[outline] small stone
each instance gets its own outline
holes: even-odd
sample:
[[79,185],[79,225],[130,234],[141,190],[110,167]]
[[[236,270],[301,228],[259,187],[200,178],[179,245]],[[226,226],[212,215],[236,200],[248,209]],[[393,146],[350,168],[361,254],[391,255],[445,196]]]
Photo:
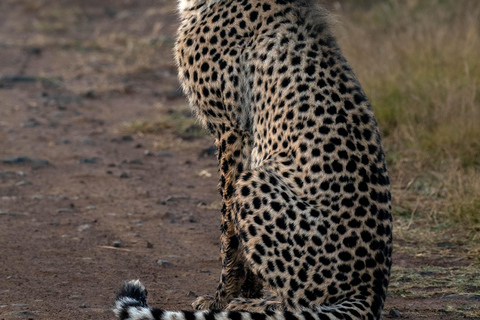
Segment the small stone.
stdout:
[[31,185],[33,184],[31,181],[23,180],[15,184],[18,186],[22,186]]
[[154,261],[157,263],[165,267],[166,266],[171,265],[171,262],[167,260],[157,259],[159,260]]
[[136,148],[138,149],[143,148],[143,145],[139,143],[140,144],[136,144],[135,147]]
[[444,241],[446,242],[441,242],[437,243],[437,247],[444,248],[450,248],[454,247],[454,244],[448,241]]
[[89,206],[87,206],[86,209],[89,210],[94,210],[97,208],[95,206],[91,205]]
[[93,145],[94,143],[92,139],[87,137],[85,139],[84,137],[81,141],[82,144],[87,145]]
[[147,242],[147,246],[146,244],[147,248],[151,249],[152,247],[153,249],[153,244],[148,241]]
[[80,305],[79,308],[88,308],[89,307],[87,303],[84,303]]
[[212,175],[209,171],[205,169],[205,170],[200,171],[198,174],[198,176],[202,177],[206,177],[208,178],[212,176]]
[[71,143],[71,141],[67,139],[63,140],[62,140],[57,143],[58,144],[62,144],[66,145]]
[[198,296],[195,292],[191,291],[190,290],[187,294],[188,297],[197,297]]
[[129,142],[133,141],[133,137],[129,135],[126,135],[121,137],[121,141],[125,142]]
[[94,90],[90,90],[88,91],[83,94],[83,98],[84,97],[88,99],[94,99],[95,97],[95,92]]
[[5,172],[0,172],[0,179],[9,179],[14,178],[16,177],[16,173],[12,171],[9,171]]
[[114,246],[112,247],[120,248],[122,244],[121,245],[121,241],[113,241],[112,245]]
[[154,154],[154,153],[148,150],[145,150],[144,153],[145,156],[153,156]]
[[73,210],[69,208],[59,208],[61,209],[57,209],[57,213],[61,213],[72,212]]
[[44,197],[40,195],[35,195],[31,197],[33,198],[31,199],[36,200],[40,200]]
[[200,155],[203,156],[215,156],[216,152],[217,152],[217,148],[215,146],[211,146],[203,150],[202,151]]
[[28,121],[23,124],[23,127],[26,128],[31,128],[36,127],[41,125],[41,123],[34,118],[30,118]]
[[1,161],[6,164],[30,164],[34,169],[48,166],[50,164],[48,160],[32,158],[24,156],[18,156],[14,157],[10,157],[4,158]]
[[31,162],[32,168],[36,169],[46,167],[50,165],[50,164],[47,160],[41,159],[37,159],[33,158],[35,159],[31,159]]
[[18,171],[17,173],[16,171],[17,176],[21,177],[25,177],[28,175],[26,173],[22,171]]
[[166,205],[167,203],[168,202],[161,200],[159,200],[155,203],[158,205]]
[[130,178],[129,174],[125,172],[123,172],[122,174],[121,172],[120,178],[124,179],[125,178]]
[[130,159],[129,164],[133,164],[142,165],[143,163],[141,160],[137,159],[133,160],[131,160]]
[[95,157],[91,158],[80,158],[79,161],[80,164],[96,164],[98,162],[99,158],[98,157]]
[[77,229],[80,233],[81,232],[85,230],[87,230],[91,228],[91,225],[85,224],[84,225],[80,225]]
[[401,317],[401,313],[396,309],[392,308],[393,309],[390,309],[389,313],[389,317],[395,318],[399,318]]
[[158,156],[165,157],[169,157],[167,158],[173,157],[173,154],[166,152],[157,152],[156,155]]

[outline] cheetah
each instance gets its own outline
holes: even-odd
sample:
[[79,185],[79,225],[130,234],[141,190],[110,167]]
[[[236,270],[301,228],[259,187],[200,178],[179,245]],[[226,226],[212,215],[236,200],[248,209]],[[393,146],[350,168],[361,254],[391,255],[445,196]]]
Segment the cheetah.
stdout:
[[175,50],[180,80],[191,106],[201,123],[211,132],[215,139],[221,176],[219,190],[222,197],[221,253],[223,262],[220,280],[214,296],[200,296],[192,305],[197,311],[167,311],[147,306],[145,287],[138,281],[125,282],[118,295],[114,311],[119,319],[200,320],[301,320],[346,319],[381,319],[392,262],[392,226],[389,181],[377,123],[365,94],[342,54],[328,26],[328,13],[313,0],[179,0],[181,20]]

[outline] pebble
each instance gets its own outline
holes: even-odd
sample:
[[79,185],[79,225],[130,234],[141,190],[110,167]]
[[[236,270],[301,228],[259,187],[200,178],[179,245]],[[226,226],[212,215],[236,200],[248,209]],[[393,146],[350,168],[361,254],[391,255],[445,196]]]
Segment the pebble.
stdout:
[[133,137],[129,135],[126,135],[121,137],[121,141],[125,142],[129,142],[133,141]]
[[153,244],[148,241],[147,242],[147,246],[146,244],[147,248],[151,249],[152,247],[153,249]]
[[91,227],[91,225],[85,224],[84,225],[80,225],[77,229],[79,232],[90,229]]
[[94,90],[90,90],[86,92],[83,95],[83,97],[90,99],[94,99],[96,95]]
[[170,265],[171,265],[171,262],[167,260],[157,259],[159,260],[154,261],[157,263],[165,267],[165,266]]
[[156,155],[158,156],[165,157],[169,157],[167,158],[173,157],[173,154],[166,152],[157,152]]
[[95,210],[96,208],[96,206],[90,205],[91,206],[87,206],[86,209],[89,210]]
[[93,140],[87,137],[85,139],[84,137],[81,141],[82,144],[87,145],[92,145],[94,144]]
[[122,244],[121,241],[113,241],[112,245],[114,246],[112,247],[120,248]]
[[120,178],[130,178],[129,174],[125,172],[123,172],[122,174],[121,172]]
[[31,181],[23,180],[21,181],[20,181],[17,183],[16,184],[17,186],[21,186],[32,185],[33,183]]
[[202,156],[214,156],[216,154],[217,148],[214,146],[210,146],[212,147],[209,147],[203,150],[201,153]]
[[188,297],[197,297],[198,296],[195,292],[191,291],[190,290],[187,294]]
[[38,195],[33,195],[32,198],[34,200],[41,200],[43,197],[44,196]]
[[96,157],[92,157],[94,158],[80,158],[79,161],[80,164],[96,164],[100,158]]
[[36,127],[41,125],[41,123],[34,118],[30,118],[28,121],[23,124],[23,127],[26,128],[31,128]]
[[15,177],[18,175],[14,172],[12,171],[9,171],[5,172],[0,172],[0,179],[10,179]]
[[57,209],[57,213],[72,212],[73,210],[69,208],[59,208],[61,209]]
[[393,309],[390,309],[389,313],[389,317],[396,318],[400,318],[402,316],[400,312],[396,309],[392,308]]
[[454,244],[448,241],[444,241],[446,242],[441,242],[437,243],[437,247],[444,248],[450,248],[454,247]]
[[13,156],[15,157],[11,157],[3,158],[1,161],[6,164],[29,164],[34,168],[38,168],[45,167],[49,165],[50,165],[49,161],[44,159],[25,157],[27,156]]

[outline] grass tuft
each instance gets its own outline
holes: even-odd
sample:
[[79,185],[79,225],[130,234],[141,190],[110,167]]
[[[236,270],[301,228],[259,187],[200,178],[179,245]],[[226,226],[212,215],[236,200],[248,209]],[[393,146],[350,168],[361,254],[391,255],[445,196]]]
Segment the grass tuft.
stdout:
[[340,43],[370,99],[381,129],[394,189],[394,211],[406,216],[414,211],[416,218],[427,218],[438,224],[462,226],[474,233],[479,233],[480,207],[480,62],[477,55],[480,50],[480,2],[469,0],[412,0],[408,1],[392,0],[384,1],[368,0],[362,1],[341,1],[340,12],[344,17],[340,39]]

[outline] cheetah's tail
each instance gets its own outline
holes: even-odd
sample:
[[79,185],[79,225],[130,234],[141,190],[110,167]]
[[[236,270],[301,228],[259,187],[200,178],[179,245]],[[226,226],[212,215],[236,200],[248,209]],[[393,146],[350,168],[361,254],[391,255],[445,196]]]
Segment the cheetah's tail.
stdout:
[[150,308],[146,301],[147,291],[143,285],[139,280],[132,280],[123,284],[119,293],[117,294],[115,306],[113,310],[116,316],[120,320],[297,320],[301,319],[312,320],[356,319],[365,318],[360,315],[358,308],[356,311],[344,306],[342,311],[332,306],[320,311],[305,310],[297,314],[286,311],[269,311],[265,313],[254,313],[246,311],[223,311],[219,310],[197,311],[166,311],[162,309],[158,309]]

